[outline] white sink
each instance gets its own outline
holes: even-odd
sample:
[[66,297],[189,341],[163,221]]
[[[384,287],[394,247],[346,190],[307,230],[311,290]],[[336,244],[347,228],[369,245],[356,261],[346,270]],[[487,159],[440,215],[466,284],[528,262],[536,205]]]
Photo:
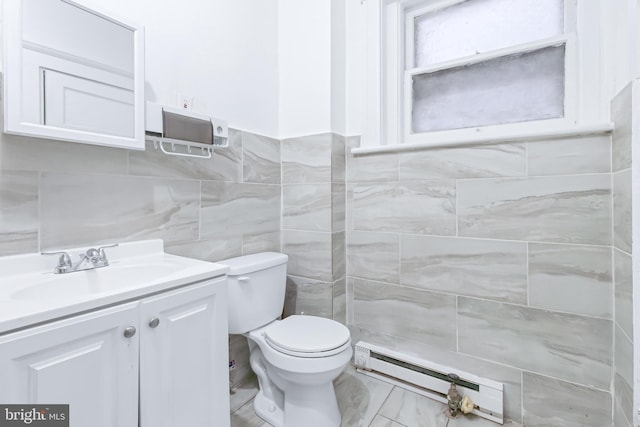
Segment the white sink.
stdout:
[[120,289],[128,288],[152,281],[156,281],[175,274],[188,267],[175,261],[165,261],[167,262],[154,264],[112,265],[96,269],[63,274],[56,274],[50,273],[38,278],[27,286],[12,293],[11,298],[19,300],[65,299],[71,296],[81,297],[88,295],[110,292]]
[[[56,258],[35,254],[28,254],[4,257],[0,257],[0,334],[30,325],[63,317],[76,313],[110,305],[224,275],[229,268],[217,264],[166,254],[161,239],[137,242],[128,242],[108,250],[109,266],[63,274],[53,274]],[[78,259],[78,254],[85,253],[86,248],[68,249],[71,259]]]

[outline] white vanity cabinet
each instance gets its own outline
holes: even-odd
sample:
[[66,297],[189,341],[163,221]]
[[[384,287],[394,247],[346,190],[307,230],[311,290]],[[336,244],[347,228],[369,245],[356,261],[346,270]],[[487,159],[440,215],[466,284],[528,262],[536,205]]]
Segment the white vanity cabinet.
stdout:
[[230,422],[228,368],[228,341],[226,285],[222,296],[211,286],[198,285],[161,294],[141,301],[140,366],[140,395],[141,427],[174,427],[178,426],[209,427],[228,427]]
[[98,427],[137,426],[139,334],[129,338],[124,338],[124,328],[139,323],[139,312],[138,303],[128,303],[122,305],[93,312],[35,327],[0,337],[0,402],[11,404],[70,404],[70,425],[75,427],[92,426]]
[[196,427],[229,427],[226,277],[222,276],[202,282],[30,328],[0,336],[0,402],[20,404],[70,404],[70,427],[173,427],[182,425]]

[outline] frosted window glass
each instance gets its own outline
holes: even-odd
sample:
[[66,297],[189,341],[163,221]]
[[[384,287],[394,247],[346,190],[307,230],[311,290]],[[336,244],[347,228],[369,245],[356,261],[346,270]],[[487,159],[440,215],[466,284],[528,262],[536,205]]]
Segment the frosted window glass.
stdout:
[[414,45],[415,50],[414,67],[422,67],[444,61],[542,39],[564,34],[564,0],[469,0],[459,4],[415,18]]
[[509,123],[564,117],[564,46],[546,48],[527,53],[507,56],[475,64],[413,76],[413,94],[412,129],[415,133]]

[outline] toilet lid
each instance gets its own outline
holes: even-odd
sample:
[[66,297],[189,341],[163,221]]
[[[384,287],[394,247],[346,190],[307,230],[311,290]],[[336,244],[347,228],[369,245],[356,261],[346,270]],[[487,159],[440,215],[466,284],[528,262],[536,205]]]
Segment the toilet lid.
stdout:
[[316,353],[329,352],[342,346],[350,341],[350,332],[344,325],[332,320],[320,317],[312,316],[295,315],[286,318],[279,322],[275,322],[264,331],[266,340],[271,346],[286,353]]

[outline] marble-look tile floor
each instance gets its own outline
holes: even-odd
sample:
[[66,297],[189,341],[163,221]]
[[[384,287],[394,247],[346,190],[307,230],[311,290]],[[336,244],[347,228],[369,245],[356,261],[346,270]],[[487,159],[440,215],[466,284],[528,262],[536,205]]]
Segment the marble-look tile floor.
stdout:
[[[342,427],[499,427],[496,423],[474,416],[459,417],[455,419],[449,419],[444,413],[446,405],[388,383],[356,372],[350,365],[334,382],[339,405],[342,415]],[[257,392],[257,383],[255,380],[240,387],[231,397],[231,427],[270,427],[270,425],[258,417],[253,410],[253,398]],[[519,423],[505,422],[504,426],[513,427],[521,427]]]

